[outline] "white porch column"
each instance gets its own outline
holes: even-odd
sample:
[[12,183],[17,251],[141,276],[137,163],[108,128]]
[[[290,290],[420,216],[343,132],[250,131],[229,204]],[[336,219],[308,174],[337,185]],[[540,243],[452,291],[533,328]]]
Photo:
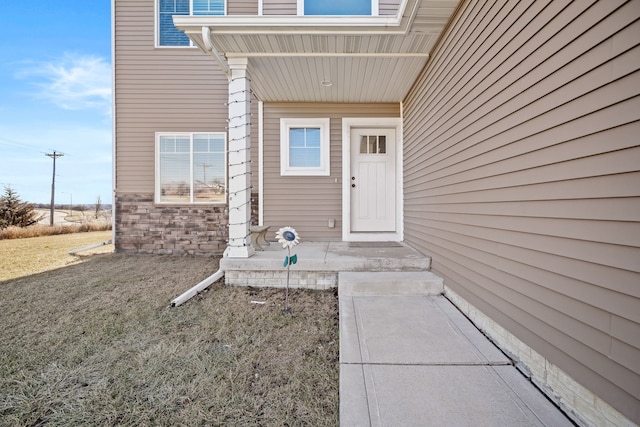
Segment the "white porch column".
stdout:
[[248,58],[229,58],[228,63],[231,74],[229,85],[228,112],[229,116],[228,125],[228,164],[229,218],[229,241],[225,256],[235,258],[249,258],[255,251],[251,241],[250,225],[251,217],[251,191],[250,134],[251,130],[250,121],[250,82],[247,71]]

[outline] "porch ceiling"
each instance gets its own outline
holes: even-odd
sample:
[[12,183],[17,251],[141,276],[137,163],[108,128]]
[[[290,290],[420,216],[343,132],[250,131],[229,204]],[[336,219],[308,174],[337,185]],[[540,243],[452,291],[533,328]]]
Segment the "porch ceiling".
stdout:
[[173,18],[177,27],[182,30],[204,51],[218,57],[224,68],[226,59],[233,57],[248,57],[253,92],[260,100],[271,102],[355,102],[361,103],[398,102],[403,100],[425,64],[440,35],[458,5],[459,0],[403,0],[398,16],[352,17],[267,16],[177,16]]

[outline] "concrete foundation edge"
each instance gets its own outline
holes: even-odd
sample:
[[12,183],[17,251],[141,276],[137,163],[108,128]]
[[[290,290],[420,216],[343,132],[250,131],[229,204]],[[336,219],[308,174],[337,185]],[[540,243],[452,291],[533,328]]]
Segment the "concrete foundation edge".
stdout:
[[[285,288],[287,281],[287,272],[285,268],[279,271],[245,271],[233,270],[225,272],[225,284],[232,286],[247,286],[260,287]],[[289,278],[289,287],[293,288],[322,290],[326,290],[337,287],[338,281],[338,272],[305,271],[291,270]]]
[[631,427],[638,426],[589,390],[578,383],[560,369],[494,321],[470,304],[445,284],[444,289],[444,295],[502,350],[515,360],[518,366],[528,372],[532,382],[552,401],[556,404],[579,426],[609,426],[613,427],[626,426]]

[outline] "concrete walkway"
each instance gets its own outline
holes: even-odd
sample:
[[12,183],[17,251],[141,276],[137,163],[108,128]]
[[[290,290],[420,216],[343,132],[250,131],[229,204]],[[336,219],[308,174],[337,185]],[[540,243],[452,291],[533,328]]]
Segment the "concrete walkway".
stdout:
[[340,423],[342,427],[375,426],[568,426],[574,425],[530,383],[522,376],[505,356],[483,335],[442,295],[363,295],[346,286],[346,292],[339,288],[340,328]]

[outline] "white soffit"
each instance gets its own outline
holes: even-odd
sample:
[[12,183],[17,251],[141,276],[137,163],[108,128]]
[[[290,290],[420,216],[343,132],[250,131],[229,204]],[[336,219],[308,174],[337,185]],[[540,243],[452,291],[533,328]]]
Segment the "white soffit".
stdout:
[[[258,98],[262,100],[285,102],[329,102],[352,103],[373,103],[400,102],[411,87],[417,75],[425,65],[427,57],[411,57],[403,58],[387,57],[345,56],[343,57],[288,57],[250,58],[250,68],[253,87]],[[323,81],[330,82],[332,86],[322,86]]]
[[[183,31],[204,51],[217,53],[225,57],[248,57],[253,90],[261,101],[298,102],[398,102],[402,101],[425,64],[439,37],[458,5],[459,0],[403,0],[399,16],[349,17],[255,16],[202,16],[174,17],[174,24]],[[209,40],[205,40],[203,26],[207,31]],[[330,86],[321,83],[331,82]]]

